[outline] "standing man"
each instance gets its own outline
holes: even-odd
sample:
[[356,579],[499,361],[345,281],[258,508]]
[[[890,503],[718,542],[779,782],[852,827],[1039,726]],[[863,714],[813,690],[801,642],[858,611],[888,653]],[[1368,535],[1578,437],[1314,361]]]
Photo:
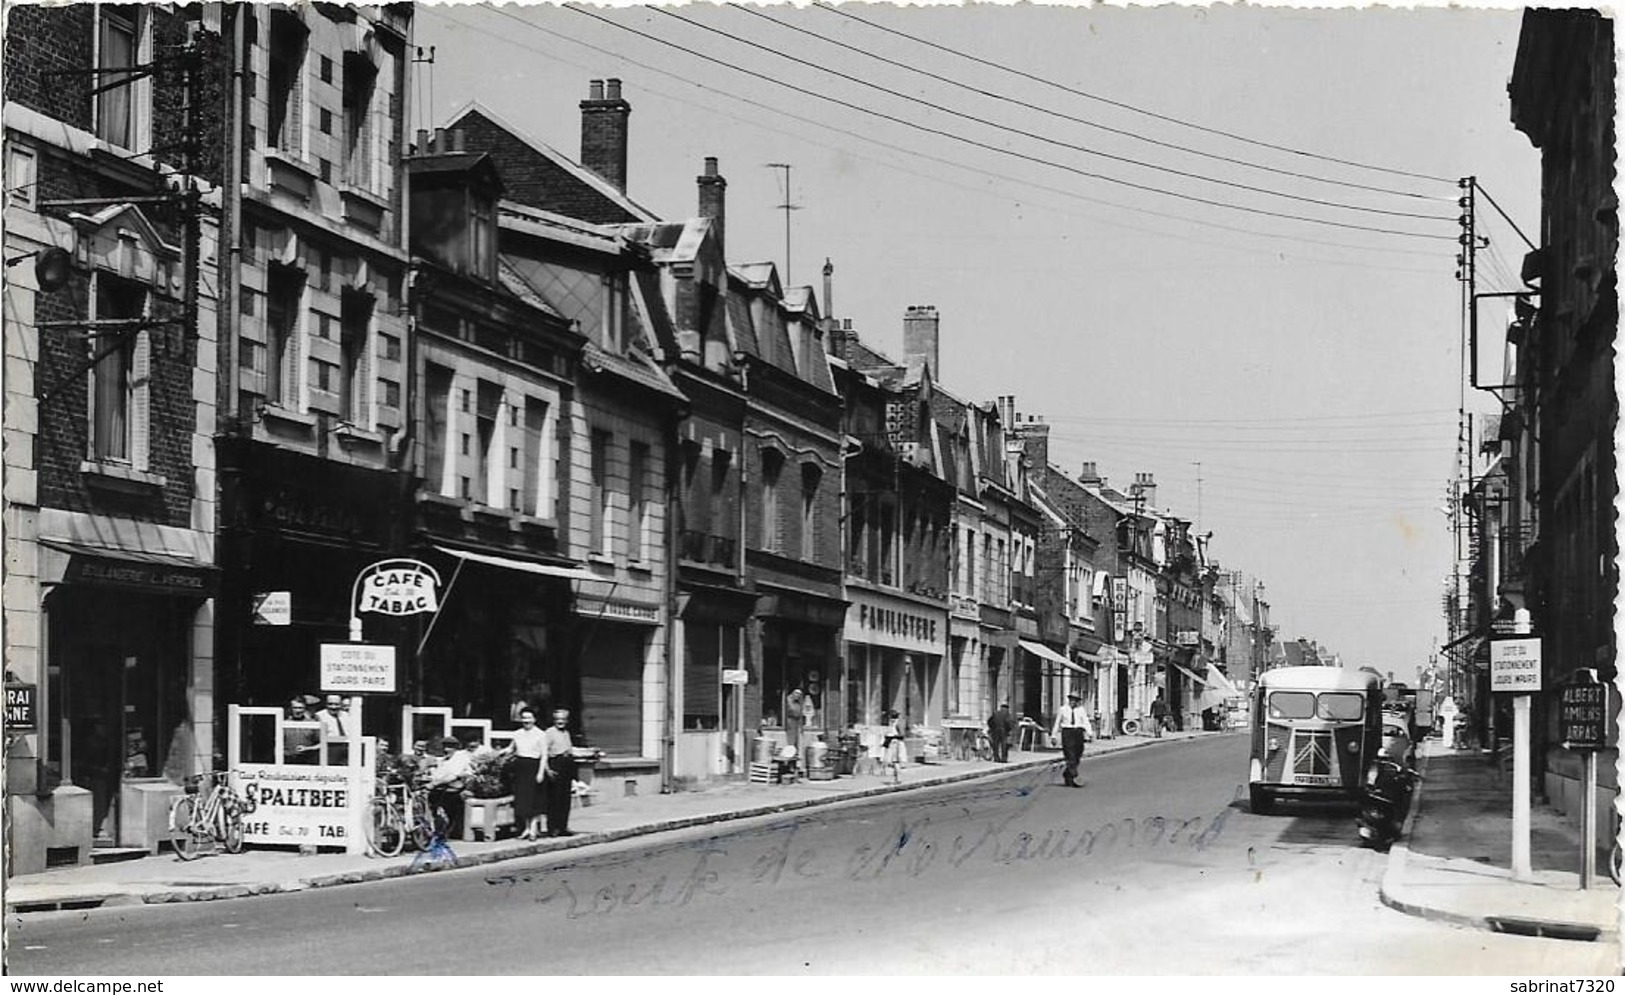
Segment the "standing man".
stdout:
[[1077,779],[1078,766],[1084,751],[1084,745],[1087,739],[1093,738],[1093,731],[1088,717],[1081,705],[1081,697],[1076,691],[1068,692],[1068,704],[1058,712],[1052,734],[1061,741],[1064,761],[1064,780],[1067,787],[1082,788]]
[[1007,702],[1001,702],[988,721],[988,731],[994,762],[1003,763],[1008,761],[1009,739],[1013,732],[1015,724]]
[[564,708],[553,711],[553,725],[544,732],[543,764],[538,776],[543,786],[546,832],[549,837],[565,837],[573,835],[568,826],[576,769],[571,735],[567,728],[570,712]]
[[1150,707],[1155,736],[1160,738],[1168,722],[1169,708],[1163,697],[1163,691],[1159,689]]

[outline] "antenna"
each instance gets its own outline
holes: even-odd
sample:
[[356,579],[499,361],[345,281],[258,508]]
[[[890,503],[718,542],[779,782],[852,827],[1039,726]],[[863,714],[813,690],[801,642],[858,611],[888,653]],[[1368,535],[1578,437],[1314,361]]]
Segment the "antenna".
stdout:
[[1201,469],[1202,463],[1194,460],[1192,464],[1196,470],[1197,505],[1196,522],[1196,531],[1199,535],[1201,530],[1202,508],[1202,487],[1203,479],[1201,475]]
[[790,189],[790,174],[793,164],[783,163],[768,163],[766,168],[783,170],[784,202],[775,207],[785,212],[785,269],[784,284],[788,287],[791,283],[791,211],[800,209],[801,205],[792,203]]

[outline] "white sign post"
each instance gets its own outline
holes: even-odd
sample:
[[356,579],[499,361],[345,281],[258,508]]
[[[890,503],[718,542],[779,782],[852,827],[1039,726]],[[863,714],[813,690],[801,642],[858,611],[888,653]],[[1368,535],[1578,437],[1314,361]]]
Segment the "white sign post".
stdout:
[[1491,691],[1514,692],[1513,765],[1513,829],[1511,869],[1514,880],[1529,880],[1532,876],[1530,790],[1530,760],[1531,694],[1541,690],[1541,638],[1528,636],[1530,625],[1528,611],[1519,610],[1517,622],[1518,636],[1491,640]]

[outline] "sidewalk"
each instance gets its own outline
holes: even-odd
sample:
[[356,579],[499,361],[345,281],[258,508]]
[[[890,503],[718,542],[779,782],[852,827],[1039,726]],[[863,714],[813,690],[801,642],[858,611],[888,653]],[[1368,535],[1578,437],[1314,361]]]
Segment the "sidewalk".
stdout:
[[[1548,807],[1531,804],[1531,880],[1515,881],[1511,874],[1511,781],[1479,753],[1452,751],[1436,740],[1425,740],[1419,762],[1423,778],[1403,838],[1392,847],[1380,894],[1386,905],[1408,914],[1489,930],[1618,944],[1621,890],[1606,875],[1607,844],[1598,857],[1596,878],[1588,891],[1579,890],[1580,831]],[[1605,833],[1609,814],[1601,812],[1598,819]]]
[[[57,869],[10,879],[4,884],[6,913],[121,905],[221,899],[295,891],[403,876],[412,872],[413,853],[394,858],[330,852],[302,856],[288,849],[247,850],[234,856],[220,852],[185,864],[168,851],[138,859]],[[468,867],[558,850],[594,845],[641,835],[758,816],[1059,763],[1059,752],[1013,752],[1009,763],[952,761],[904,766],[899,783],[871,774],[782,785],[723,782],[698,790],[661,795],[595,799],[593,804],[575,807],[571,814],[572,838],[529,841],[508,838],[492,842],[451,842],[457,860],[439,866]],[[1090,742],[1086,757],[1209,735],[1183,731],[1156,738],[1126,736]]]

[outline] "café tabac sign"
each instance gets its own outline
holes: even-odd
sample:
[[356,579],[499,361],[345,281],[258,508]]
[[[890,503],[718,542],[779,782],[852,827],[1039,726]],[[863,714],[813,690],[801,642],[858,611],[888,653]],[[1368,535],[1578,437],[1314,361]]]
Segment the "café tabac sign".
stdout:
[[428,564],[413,559],[392,559],[375,563],[367,567],[358,575],[355,607],[357,614],[367,613],[401,616],[438,612],[437,592],[440,584],[438,573]]

